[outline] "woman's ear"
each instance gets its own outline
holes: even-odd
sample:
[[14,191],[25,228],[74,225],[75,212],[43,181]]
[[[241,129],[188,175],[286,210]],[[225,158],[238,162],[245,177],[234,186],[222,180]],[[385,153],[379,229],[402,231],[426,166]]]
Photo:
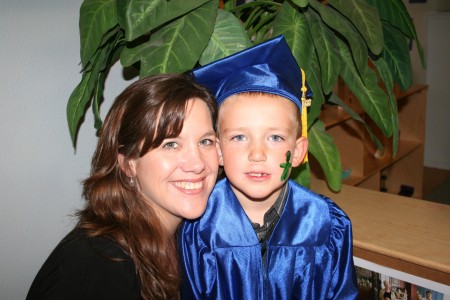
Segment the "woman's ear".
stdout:
[[307,152],[308,148],[308,141],[305,137],[301,137],[296,140],[296,144],[294,153],[292,161],[292,166],[294,167],[298,167],[302,162]]
[[124,155],[119,153],[118,156],[118,162],[121,169],[128,177],[132,178],[136,177],[136,161],[135,159],[131,159],[127,160],[125,159]]
[[217,139],[216,146],[218,154],[219,160],[219,165],[222,166],[223,166],[223,156],[220,145],[220,139]]

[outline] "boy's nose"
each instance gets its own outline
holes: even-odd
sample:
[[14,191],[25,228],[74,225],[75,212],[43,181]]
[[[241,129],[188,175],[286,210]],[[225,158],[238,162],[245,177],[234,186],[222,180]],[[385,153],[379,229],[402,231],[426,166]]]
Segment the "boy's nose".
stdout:
[[266,159],[266,150],[264,145],[260,143],[252,143],[250,146],[248,156],[249,161],[255,161],[253,162],[260,161],[265,161]]

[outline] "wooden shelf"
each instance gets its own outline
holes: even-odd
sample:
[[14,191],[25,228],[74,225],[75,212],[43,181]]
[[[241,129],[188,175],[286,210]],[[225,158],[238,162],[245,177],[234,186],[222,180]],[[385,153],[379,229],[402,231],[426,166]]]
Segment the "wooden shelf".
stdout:
[[365,151],[364,164],[364,176],[370,176],[379,171],[395,163],[401,159],[407,156],[413,152],[418,149],[423,145],[421,142],[413,141],[400,140],[397,156],[392,157],[392,152],[385,149],[386,152],[388,152],[383,158],[379,159],[380,158],[375,158],[373,154]]
[[339,106],[335,105],[325,104],[323,109],[322,110],[320,115],[320,119],[324,122],[326,128],[329,128],[335,125],[339,124],[348,120],[352,118],[351,117],[344,109]]
[[[345,185],[339,193],[334,193],[329,190],[325,182],[321,180],[312,180],[311,189],[330,198],[340,206],[352,220],[354,256],[374,263],[446,285],[450,285],[450,256],[448,252],[450,245],[450,217],[450,206],[442,204],[378,192]],[[396,234],[390,234],[393,230]]]
[[412,95],[420,92],[425,91],[428,89],[428,85],[422,84],[413,84],[408,90],[404,91],[398,91],[396,97],[397,95],[397,101],[399,101],[408,97]]
[[[346,121],[352,117],[341,107],[337,105],[325,104],[322,110],[320,115],[320,119],[324,122],[326,128],[328,128]],[[413,84],[408,90],[404,91],[400,91],[400,90],[395,93],[397,97],[397,101],[400,101],[406,99],[410,96],[423,91],[427,90],[428,86],[423,84]],[[358,114],[363,114],[362,108],[356,105],[352,105],[352,109]]]
[[[394,90],[397,100],[399,120],[399,143],[397,153],[394,157],[392,150],[392,138],[386,138],[362,110],[352,94],[348,91],[339,94],[341,98],[345,96],[350,107],[364,119],[373,132],[384,146],[384,154],[378,153],[375,145],[364,126],[360,122],[356,121],[340,107],[335,105],[325,105],[321,112],[320,118],[325,124],[328,133],[333,137],[340,152],[343,172],[343,184],[358,186],[379,191],[381,182],[379,177],[386,176],[386,184],[389,192],[398,193],[402,185],[409,186],[414,189],[412,197],[422,198],[423,160],[425,125],[425,116],[427,85],[416,84],[406,91]],[[325,179],[318,164],[313,159],[311,163],[312,178]]]

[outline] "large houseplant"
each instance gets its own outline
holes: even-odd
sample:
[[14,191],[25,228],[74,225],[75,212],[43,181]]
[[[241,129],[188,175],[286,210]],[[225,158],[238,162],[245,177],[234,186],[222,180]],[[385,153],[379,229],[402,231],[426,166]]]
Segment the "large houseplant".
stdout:
[[[118,61],[125,67],[136,67],[141,77],[159,73],[183,72],[218,59],[280,34],[284,35],[299,64],[306,72],[308,82],[314,94],[312,105],[308,111],[309,150],[320,164],[332,189],[339,190],[341,186],[341,167],[339,153],[332,139],[327,133],[319,116],[322,105],[327,102],[340,105],[359,121],[364,122],[332,92],[340,77],[357,98],[365,111],[386,136],[393,138],[393,152],[397,152],[398,138],[398,117],[393,91],[394,81],[402,89],[407,89],[412,83],[412,71],[408,43],[412,40],[416,41],[423,63],[423,54],[411,19],[402,0],[329,0],[241,1],[248,3],[240,4],[236,1],[202,0],[84,0],[80,9],[80,28],[82,79],[69,98],[67,112],[70,133],[75,146],[78,129],[90,103],[96,120],[96,129],[101,125],[99,110],[104,88],[104,83],[110,67]],[[309,184],[309,165],[294,176],[303,184]],[[383,147],[367,127],[378,147]]]

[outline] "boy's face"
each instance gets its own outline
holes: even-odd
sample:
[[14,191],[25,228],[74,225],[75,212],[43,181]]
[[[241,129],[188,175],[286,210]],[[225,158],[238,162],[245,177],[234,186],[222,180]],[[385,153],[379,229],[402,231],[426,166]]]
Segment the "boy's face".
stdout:
[[307,150],[307,140],[303,138],[297,138],[300,120],[296,120],[298,107],[290,101],[282,97],[264,94],[238,94],[227,99],[221,106],[219,110],[219,121],[218,125],[220,145],[219,162],[224,168],[226,174],[236,195],[241,202],[246,200],[257,201],[269,200],[275,202],[284,183],[280,179],[283,171],[279,164],[286,162],[286,152],[291,151],[291,162],[293,167],[299,166]]

